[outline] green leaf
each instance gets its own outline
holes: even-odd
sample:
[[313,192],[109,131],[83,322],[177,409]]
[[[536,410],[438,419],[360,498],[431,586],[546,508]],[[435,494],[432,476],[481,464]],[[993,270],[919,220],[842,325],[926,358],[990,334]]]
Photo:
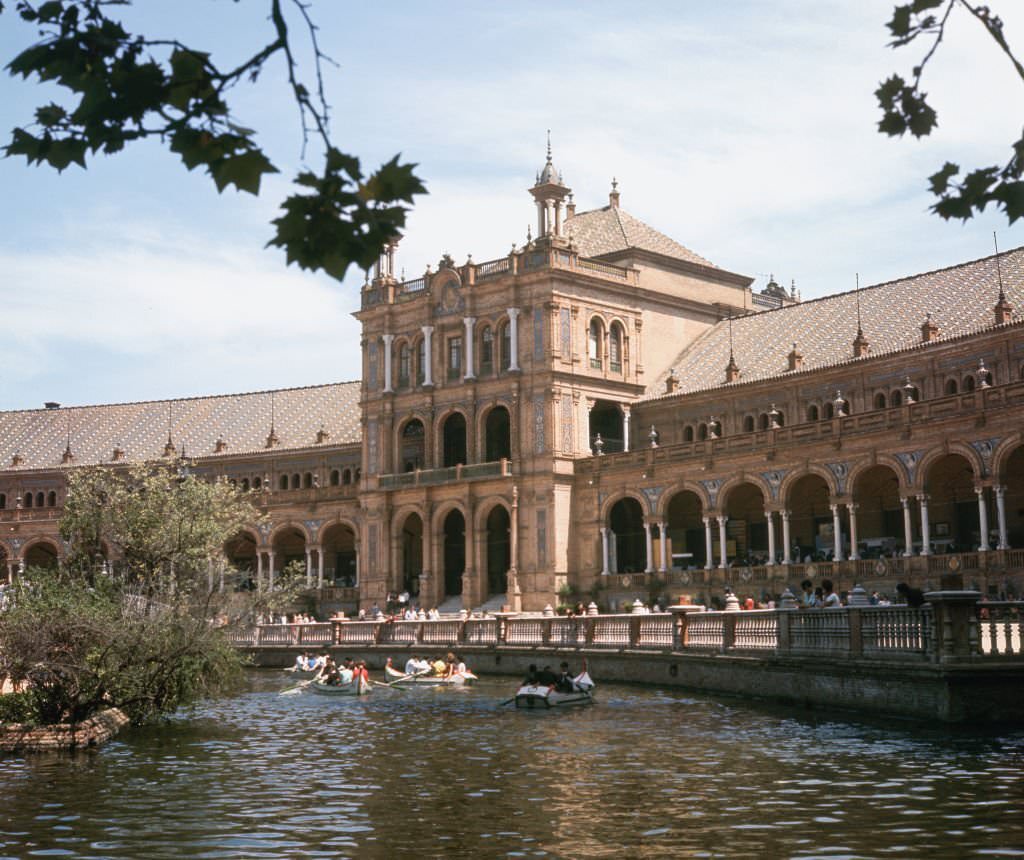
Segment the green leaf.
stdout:
[[219,164],[211,167],[211,173],[219,192],[232,183],[239,190],[258,195],[262,176],[265,174],[278,172],[263,152],[257,149],[223,159]]
[[930,189],[934,195],[941,195],[945,193],[948,187],[949,181],[952,177],[958,173],[960,169],[959,165],[947,161],[941,170],[929,177]]

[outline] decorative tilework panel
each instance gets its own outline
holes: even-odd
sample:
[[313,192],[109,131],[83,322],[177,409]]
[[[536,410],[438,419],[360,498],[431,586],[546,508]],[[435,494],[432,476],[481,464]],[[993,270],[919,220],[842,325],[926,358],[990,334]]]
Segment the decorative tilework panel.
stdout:
[[571,357],[571,318],[570,309],[563,307],[560,311],[560,331],[561,351],[563,358],[567,358]]
[[533,358],[535,363],[542,363],[544,356],[544,310],[540,307],[535,307],[533,311]]
[[545,449],[545,432],[544,399],[543,395],[538,395],[534,398],[533,409],[534,441],[534,452],[538,454],[543,453]]
[[573,429],[572,398],[570,394],[563,394],[561,400],[561,417],[562,449],[563,453],[571,454],[574,450],[573,441]]
[[546,510],[542,509],[537,511],[537,533],[536,537],[537,553],[537,564],[538,568],[545,568],[547,565],[547,523]]

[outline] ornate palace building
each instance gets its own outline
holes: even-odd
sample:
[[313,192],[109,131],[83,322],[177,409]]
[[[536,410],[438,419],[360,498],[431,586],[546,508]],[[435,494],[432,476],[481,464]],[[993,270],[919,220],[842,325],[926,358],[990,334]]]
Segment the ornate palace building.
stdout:
[[448,256],[414,280],[395,279],[396,244],[388,247],[361,293],[362,380],[335,385],[168,401],[0,413],[0,554],[9,578],[23,565],[54,563],[65,550],[57,530],[69,468],[186,456],[198,474],[225,478],[251,493],[268,518],[225,547],[227,559],[264,588],[293,560],[303,562],[325,608],[370,606],[392,591],[408,590],[422,606],[543,608],[561,601],[594,598],[614,606],[627,598],[685,594],[705,600],[727,585],[757,597],[827,574],[844,590],[858,584],[890,592],[898,578],[929,587],[951,571],[986,593],[1020,592],[1024,571],[1024,348],[1019,309],[1024,298],[1024,249],[804,303],[774,282],[755,292],[752,279],[717,266],[625,212],[614,184],[606,207],[580,213],[549,155],[535,183],[536,237],[494,261],[457,263]]

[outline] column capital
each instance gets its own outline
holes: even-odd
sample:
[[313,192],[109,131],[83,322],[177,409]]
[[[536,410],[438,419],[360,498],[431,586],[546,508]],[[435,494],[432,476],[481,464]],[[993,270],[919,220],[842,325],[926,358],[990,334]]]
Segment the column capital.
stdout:
[[724,515],[717,515],[716,518],[717,522],[721,525],[727,523],[729,518]]
[[517,307],[510,307],[506,309],[506,311],[510,319],[516,318],[520,313],[520,309]]
[[853,502],[852,501],[845,503],[846,508],[851,512],[855,512],[859,507],[859,503]]
[[384,342],[389,345],[394,341],[395,335],[393,334],[385,333],[380,336]]
[[426,337],[432,334],[434,330],[434,326],[430,325],[423,325],[421,327],[421,331]]

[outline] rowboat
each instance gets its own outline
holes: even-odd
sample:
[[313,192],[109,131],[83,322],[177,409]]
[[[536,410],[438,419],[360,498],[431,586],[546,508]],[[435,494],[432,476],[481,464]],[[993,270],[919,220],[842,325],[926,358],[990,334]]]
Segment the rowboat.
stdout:
[[369,680],[361,677],[357,681],[353,681],[347,684],[337,685],[326,684],[318,681],[314,681],[310,684],[310,688],[314,692],[321,695],[336,696],[355,696],[364,695],[370,693],[372,686]]
[[571,692],[559,692],[554,686],[525,684],[521,685],[514,697],[515,707],[525,709],[549,709],[557,707],[582,706],[593,704],[595,700],[593,694],[595,685],[585,669],[582,673],[573,679],[575,689]]
[[470,686],[477,680],[477,676],[468,670],[461,673],[456,673],[447,677],[428,674],[406,674],[394,668],[389,662],[385,667],[386,682],[398,684],[413,684],[423,686]]

